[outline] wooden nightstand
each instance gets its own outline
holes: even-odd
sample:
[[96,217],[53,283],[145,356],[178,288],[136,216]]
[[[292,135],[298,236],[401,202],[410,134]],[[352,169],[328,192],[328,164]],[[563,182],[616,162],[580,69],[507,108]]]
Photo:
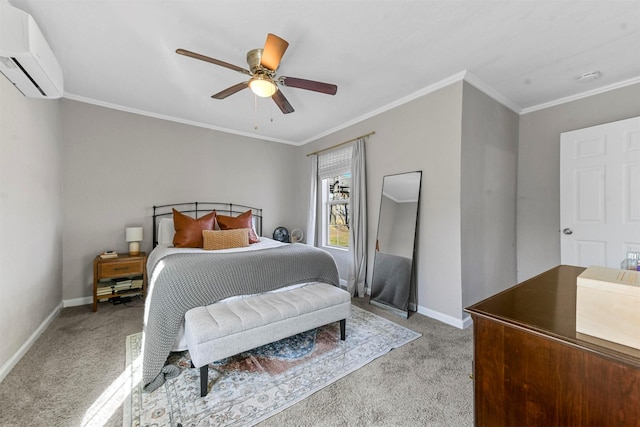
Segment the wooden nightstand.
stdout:
[[[98,300],[104,300],[115,297],[121,297],[135,295],[139,295],[144,296],[147,278],[146,267],[147,255],[141,251],[138,255],[118,254],[117,258],[102,259],[98,255],[94,260],[93,304],[92,310],[94,313],[97,309],[97,304]],[[113,289],[111,293],[107,293],[109,288],[116,285],[118,279],[134,279],[137,278],[142,278],[141,287],[132,289]]]

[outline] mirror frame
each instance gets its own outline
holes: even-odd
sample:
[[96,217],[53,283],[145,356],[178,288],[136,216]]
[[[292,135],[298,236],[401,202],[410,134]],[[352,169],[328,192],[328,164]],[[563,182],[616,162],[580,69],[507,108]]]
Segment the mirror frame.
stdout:
[[[420,205],[422,177],[422,170],[389,175],[385,175],[383,179],[376,237],[374,263],[372,277],[370,304],[389,310],[402,317],[408,318],[409,312],[409,306],[415,282],[415,257],[418,232]],[[415,212],[415,218],[411,246],[410,271],[408,272],[407,283],[398,284],[403,287],[401,291],[402,296],[401,301],[391,301],[380,298],[376,289],[376,265],[378,261],[379,248],[380,228],[385,191],[384,188],[388,178],[398,176],[407,175],[410,174],[418,174],[417,202]],[[403,297],[406,293],[406,298]]]

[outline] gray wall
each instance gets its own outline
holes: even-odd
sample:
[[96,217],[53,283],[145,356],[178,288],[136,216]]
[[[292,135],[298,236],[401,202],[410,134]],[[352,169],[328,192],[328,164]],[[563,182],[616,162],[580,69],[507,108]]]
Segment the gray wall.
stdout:
[[464,88],[462,120],[462,183],[461,187],[462,235],[461,243],[462,259],[462,306],[466,307],[487,297],[516,284],[516,192],[519,116],[466,82]]
[[380,209],[377,228],[377,234],[371,237],[377,239],[378,249],[382,249],[383,252],[390,253],[391,248],[390,243],[392,236],[392,231],[394,227],[394,220],[397,203],[385,196],[381,196]]
[[62,212],[61,123],[59,101],[26,99],[4,76],[0,76],[0,291],[2,302],[0,313],[0,380],[4,377],[57,312],[62,302]]
[[211,201],[230,202],[263,208],[263,235],[271,236],[275,226],[284,225],[290,229],[303,227],[297,220],[301,215],[290,208],[296,179],[292,165],[297,147],[242,137],[68,100],[62,102],[64,152],[64,238],[63,245],[64,279],[63,298],[68,305],[84,303],[92,292],[92,263],[96,254],[108,249],[126,253],[127,245],[124,239],[125,226],[144,226],[143,250],[149,252],[152,244],[152,205],[194,201]]
[[414,239],[416,227],[416,215],[418,207],[418,202],[412,202],[398,203],[386,197],[382,197],[386,202],[392,206],[387,210],[381,209],[381,212],[390,214],[388,227],[383,227],[381,223],[378,231],[388,228],[389,233],[386,237],[385,245],[381,247],[381,251],[387,253],[408,258],[412,258],[414,246],[412,243]]
[[633,117],[640,116],[640,83],[615,90],[522,115],[520,119],[518,162],[518,197],[517,222],[518,282],[529,278],[560,264],[560,133]]
[[463,83],[458,82],[327,136],[301,147],[299,151],[299,176],[300,212],[306,215],[308,199],[308,160],[305,155],[372,131],[377,132],[366,142],[366,154],[368,211],[369,259],[367,282],[371,284],[371,278],[383,178],[386,175],[423,170],[416,269],[417,277],[417,289],[416,302],[421,312],[436,317],[453,324],[459,323],[462,316],[461,285],[460,210],[460,160]]
[[418,170],[423,171],[416,257],[417,290],[416,301],[418,311],[457,326],[468,324],[468,316],[463,313],[463,308],[514,284],[516,280],[516,181],[517,172],[518,115],[467,83],[458,82],[323,138],[304,147],[306,154],[375,130],[375,135],[369,138],[366,147],[369,223],[369,255],[368,284],[371,279],[382,182],[385,175]]

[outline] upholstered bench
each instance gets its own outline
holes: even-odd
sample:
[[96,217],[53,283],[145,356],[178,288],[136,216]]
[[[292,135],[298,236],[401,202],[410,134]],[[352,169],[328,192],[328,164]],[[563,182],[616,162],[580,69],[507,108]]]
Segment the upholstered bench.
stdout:
[[201,396],[208,394],[208,364],[213,362],[320,326],[339,321],[341,340],[345,340],[345,325],[351,311],[350,293],[327,283],[314,282],[298,288],[231,299],[192,309],[185,314],[185,337],[193,366],[200,369]]

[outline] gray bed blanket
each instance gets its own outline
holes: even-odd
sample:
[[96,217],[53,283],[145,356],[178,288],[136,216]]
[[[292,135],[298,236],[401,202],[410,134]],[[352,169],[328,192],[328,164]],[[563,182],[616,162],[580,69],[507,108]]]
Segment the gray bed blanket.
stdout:
[[377,301],[389,304],[403,311],[407,311],[408,309],[410,287],[412,268],[412,259],[404,257],[380,252],[375,253],[375,259],[371,293],[371,299]]
[[189,253],[168,255],[157,262],[149,272],[151,279],[146,293],[145,316],[142,347],[143,355],[143,378],[144,390],[149,392],[154,390],[164,383],[165,379],[177,376],[179,372],[176,367],[165,363],[186,312],[192,308],[211,304],[230,296],[256,294],[295,284],[317,281],[339,286],[339,277],[335,262],[331,255],[320,249],[302,244],[295,244],[262,250],[230,253]]

